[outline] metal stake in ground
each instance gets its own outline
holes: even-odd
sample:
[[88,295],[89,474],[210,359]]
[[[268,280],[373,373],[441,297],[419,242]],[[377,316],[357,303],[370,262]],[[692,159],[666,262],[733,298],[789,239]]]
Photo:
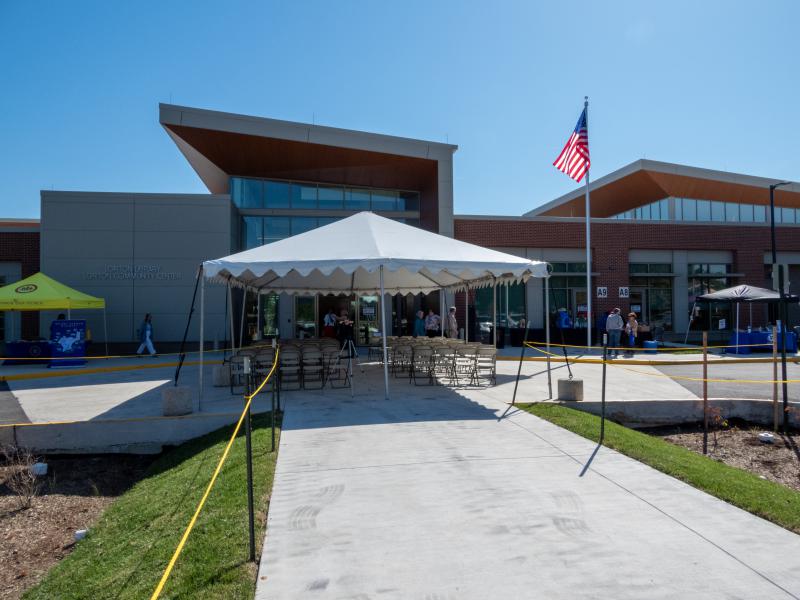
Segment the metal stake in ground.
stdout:
[[702,335],[703,351],[703,425],[703,455],[707,454],[708,430],[708,395],[707,384],[708,350],[707,346],[708,340],[708,332],[704,330]]
[[[252,446],[251,435],[252,431],[251,422],[251,410],[252,400],[247,407],[245,424],[246,442],[247,487],[248,496],[249,538],[249,560],[255,563],[255,539],[254,516],[253,485],[252,456]],[[252,392],[252,373],[250,357],[244,357],[243,371],[245,378],[245,392],[247,398]]]
[[[519,380],[521,375],[521,370],[524,358],[525,350],[527,344],[528,334],[528,323],[526,320],[526,324],[520,357],[513,395],[512,398],[512,407],[515,403],[515,402]],[[495,330],[496,328],[496,322],[495,324]]]
[[773,365],[773,431],[776,432],[778,431],[778,381],[778,371],[777,348],[777,328],[774,324],[772,327],[772,343]]
[[568,357],[567,349],[565,344],[565,340],[563,330],[563,328],[559,328],[562,348],[564,355],[565,360],[568,371],[568,377],[571,381],[573,378],[573,373],[572,373]]
[[271,452],[275,452],[275,419],[276,407],[277,383],[274,377],[272,381],[271,392]]
[[604,438],[606,399],[606,370],[608,343],[607,333],[603,333],[603,351],[602,374],[601,410],[601,423],[600,438],[599,442],[602,444]]

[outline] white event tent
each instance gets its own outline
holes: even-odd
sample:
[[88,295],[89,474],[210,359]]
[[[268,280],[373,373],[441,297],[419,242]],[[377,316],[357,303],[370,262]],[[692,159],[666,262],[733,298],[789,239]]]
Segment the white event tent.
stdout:
[[526,281],[531,277],[548,277],[547,264],[481,247],[417,228],[368,212],[361,212],[331,224],[269,244],[203,263],[201,276],[200,373],[200,392],[202,396],[204,321],[204,279],[261,293],[379,295],[381,304],[381,333],[383,344],[385,395],[389,394],[386,337],[385,294],[413,294],[444,290],[452,291]]

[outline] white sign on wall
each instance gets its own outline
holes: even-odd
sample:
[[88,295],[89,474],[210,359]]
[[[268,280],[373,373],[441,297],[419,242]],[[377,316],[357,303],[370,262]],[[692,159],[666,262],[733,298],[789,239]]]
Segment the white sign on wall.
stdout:
[[618,297],[621,298],[629,298],[630,294],[629,287],[619,287],[618,292]]
[[604,286],[598,286],[597,289],[597,298],[608,298],[608,288]]

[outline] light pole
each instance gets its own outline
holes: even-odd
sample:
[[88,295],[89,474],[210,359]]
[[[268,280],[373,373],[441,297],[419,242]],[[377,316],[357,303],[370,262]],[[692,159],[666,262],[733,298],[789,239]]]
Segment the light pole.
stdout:
[[779,317],[781,324],[779,335],[781,336],[782,387],[783,399],[783,429],[785,435],[788,431],[788,395],[786,353],[787,324],[786,319],[787,315],[784,288],[784,278],[783,269],[778,266],[777,262],[775,220],[774,192],[776,188],[791,184],[785,181],[769,185],[770,206],[771,247],[772,253],[772,271],[774,275],[776,267],[778,269]]

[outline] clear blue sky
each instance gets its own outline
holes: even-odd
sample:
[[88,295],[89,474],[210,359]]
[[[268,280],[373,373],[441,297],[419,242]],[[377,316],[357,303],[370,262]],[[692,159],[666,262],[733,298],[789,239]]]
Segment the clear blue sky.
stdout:
[[39,217],[39,189],[122,191],[203,192],[205,188],[159,125],[157,104],[164,102],[455,143],[455,207],[457,213],[519,214],[576,187],[551,165],[575,123],[585,94],[590,96],[590,144],[595,178],[641,157],[764,176],[800,180],[795,125],[797,113],[800,3],[793,1],[546,2],[513,1],[370,1],[150,2],[32,2],[2,0],[0,10],[0,217]]

